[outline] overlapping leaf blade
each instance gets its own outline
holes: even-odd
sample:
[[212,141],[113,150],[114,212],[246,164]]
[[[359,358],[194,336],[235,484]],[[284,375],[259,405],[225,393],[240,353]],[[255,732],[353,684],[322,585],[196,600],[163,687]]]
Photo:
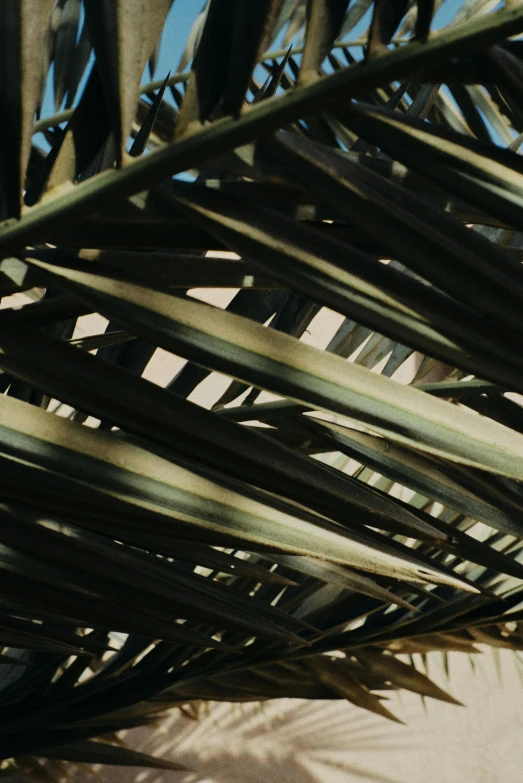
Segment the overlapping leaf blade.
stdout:
[[193,301],[171,297],[159,292],[79,268],[54,267],[44,262],[31,261],[40,268],[49,271],[108,316],[115,317],[122,325],[169,350],[181,352],[187,357],[211,367],[218,361],[220,369],[242,379],[334,414],[355,418],[377,432],[458,461],[517,478],[521,475],[519,460],[523,463],[523,442],[518,435],[491,422],[474,420],[474,438],[470,434],[467,412],[456,410],[438,400],[357,367],[276,332],[215,308]]

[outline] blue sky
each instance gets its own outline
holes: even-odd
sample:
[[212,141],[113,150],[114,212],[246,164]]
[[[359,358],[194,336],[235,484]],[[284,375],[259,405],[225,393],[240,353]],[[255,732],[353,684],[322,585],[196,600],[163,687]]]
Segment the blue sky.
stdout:
[[172,7],[165,25],[157,70],[156,78],[161,78],[169,72],[175,70],[194,22],[204,4],[202,0],[175,0]]

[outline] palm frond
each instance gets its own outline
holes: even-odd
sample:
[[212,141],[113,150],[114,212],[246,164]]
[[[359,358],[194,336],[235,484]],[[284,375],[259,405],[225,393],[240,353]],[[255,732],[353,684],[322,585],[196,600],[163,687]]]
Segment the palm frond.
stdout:
[[380,694],[400,688],[454,704],[456,698],[398,655],[476,651],[478,643],[520,651],[523,619],[523,504],[522,257],[523,9],[512,2],[496,12],[480,0],[462,3],[453,20],[449,2],[266,0],[249,9],[242,0],[209,0],[197,17],[180,60],[163,67],[162,31],[177,21],[177,3],[95,0],[5,2],[0,11],[1,132],[0,317],[0,748],[3,776],[22,770],[45,775],[36,758],[179,769],[185,767],[118,746],[117,731],[152,722],[172,706],[190,709],[204,700],[248,702],[280,698],[343,699],[394,721]]

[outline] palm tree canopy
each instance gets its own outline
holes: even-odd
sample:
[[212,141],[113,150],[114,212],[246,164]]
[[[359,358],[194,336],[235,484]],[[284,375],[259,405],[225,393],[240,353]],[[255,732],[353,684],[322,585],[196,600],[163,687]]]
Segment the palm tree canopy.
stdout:
[[181,58],[167,74],[156,74],[163,25],[177,24],[178,3],[171,0],[7,0],[0,5],[0,260],[0,756],[5,774],[34,766],[37,756],[81,762],[181,767],[114,744],[115,731],[155,721],[165,708],[204,700],[344,699],[394,721],[381,692],[400,687],[444,701],[456,700],[398,654],[475,650],[477,642],[520,650],[522,625],[523,455],[523,266],[523,162],[518,150],[523,137],[523,7],[516,1],[467,0],[458,7],[450,0],[208,0],[197,17]]

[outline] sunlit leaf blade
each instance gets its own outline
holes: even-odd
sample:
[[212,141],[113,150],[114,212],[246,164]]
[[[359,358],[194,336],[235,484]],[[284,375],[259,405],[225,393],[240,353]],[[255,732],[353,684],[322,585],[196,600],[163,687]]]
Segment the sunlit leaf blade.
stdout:
[[[282,334],[236,316],[188,299],[180,299],[87,271],[54,267],[44,262],[31,261],[39,268],[52,272],[55,277],[65,280],[73,290],[128,328],[170,350],[184,353],[187,358],[213,367],[218,359],[220,369],[244,380],[329,412],[360,421],[381,434],[387,435],[400,442],[508,476],[519,478],[523,467],[523,439],[517,434],[492,422],[469,418],[467,411],[456,410],[439,400],[353,365],[348,365],[338,357],[324,353]],[[474,437],[469,434],[473,425]]]
[[331,584],[335,584],[349,590],[356,590],[362,593],[373,597],[405,608],[412,609],[412,605],[390,591],[383,588],[366,577],[348,568],[342,568],[332,563],[323,563],[311,558],[299,557],[278,554],[271,557],[277,562],[297,571],[314,577]]
[[113,124],[118,144],[118,161],[125,150],[125,143],[135,115],[140,83],[144,68],[161,34],[164,22],[171,5],[171,0],[159,0],[147,9],[140,0],[116,0],[116,2],[88,0],[85,4],[86,20],[97,59],[106,76],[104,83],[108,108],[112,114]]
[[210,0],[206,0],[201,11],[196,18],[191,29],[179,62],[177,68],[178,71],[184,71],[193,59],[201,36],[206,17],[210,4]]
[[[153,510],[161,502],[165,514],[190,525],[196,525],[204,530],[220,530],[251,542],[275,547],[298,554],[309,554],[337,562],[416,581],[439,581],[472,590],[459,579],[419,565],[413,556],[398,556],[391,551],[380,554],[370,546],[356,540],[356,536],[342,535],[342,528],[330,525],[318,517],[312,519],[293,517],[211,481],[110,436],[88,430],[9,398],[2,398],[2,426],[7,428],[13,445],[18,432],[19,453],[36,457],[41,448],[39,441],[47,442],[49,454],[63,452],[63,459],[68,459],[71,466],[74,453],[84,464],[84,481],[88,462],[97,470],[112,462],[114,472],[118,463],[125,464],[126,482],[138,481],[137,492],[131,492],[122,485],[119,490],[111,489],[114,497],[129,497],[137,507]],[[13,424],[11,412],[16,409],[16,420]],[[140,482],[144,489],[138,490]]]
[[[172,188],[176,202],[207,227],[230,248],[261,268],[315,298],[335,310],[443,360],[502,383],[501,378],[506,378],[507,387],[522,390],[519,372],[511,372],[519,354],[505,330],[499,338],[493,324],[486,331],[484,318],[417,280],[400,273],[390,265],[386,266],[352,246],[324,236],[314,229],[291,222],[274,213],[210,189],[177,184]],[[443,228],[440,239],[446,254],[450,252],[447,234],[465,231],[465,247],[455,251],[459,258],[456,271],[435,273],[456,291],[460,268],[467,257],[473,264],[480,252],[488,270],[488,258],[498,252],[501,266],[506,265],[505,277],[499,272],[486,272],[487,277],[500,276],[506,288],[507,271],[521,271],[506,254],[500,253],[488,242],[452,222]],[[354,223],[356,214],[366,214],[360,220],[364,226],[369,219],[368,200],[350,209],[344,193],[343,209]],[[413,240],[394,230],[395,245],[407,245],[410,259],[415,249]],[[504,302],[491,297],[487,307],[506,319]],[[434,228],[425,226],[425,230],[420,232],[426,242]],[[397,192],[392,200],[392,210],[398,210],[397,201],[403,195]],[[416,254],[417,265],[427,267],[421,259],[427,254],[428,246],[423,255]],[[342,202],[333,193],[329,182],[329,196],[337,204]],[[312,177],[317,182],[318,159]],[[359,336],[364,328],[359,324],[354,333]],[[360,184],[355,190],[360,194],[364,186]],[[345,161],[341,159],[337,165],[341,170]],[[439,215],[435,219],[445,222],[445,216]],[[409,229],[415,216],[410,214]],[[516,289],[514,307],[518,307]],[[397,221],[394,217],[391,222],[394,227]]]
[[[402,509],[390,498],[274,442],[259,432],[251,432],[221,419],[193,404],[166,393],[146,381],[130,377],[118,368],[101,363],[62,344],[26,330],[18,320],[15,330],[6,313],[5,329],[0,326],[1,364],[16,376],[77,407],[101,418],[115,421],[119,426],[155,442],[178,453],[253,484],[301,502],[305,501],[318,510],[328,509],[331,516],[343,524],[349,524],[347,509],[356,508],[360,520],[433,541],[440,538],[435,530],[406,509]],[[120,392],[123,385],[126,389],[125,402]],[[27,355],[26,346],[33,346]]]
[[340,38],[344,38],[349,31],[356,25],[372,4],[372,0],[354,0],[350,4],[343,23],[340,34]]

